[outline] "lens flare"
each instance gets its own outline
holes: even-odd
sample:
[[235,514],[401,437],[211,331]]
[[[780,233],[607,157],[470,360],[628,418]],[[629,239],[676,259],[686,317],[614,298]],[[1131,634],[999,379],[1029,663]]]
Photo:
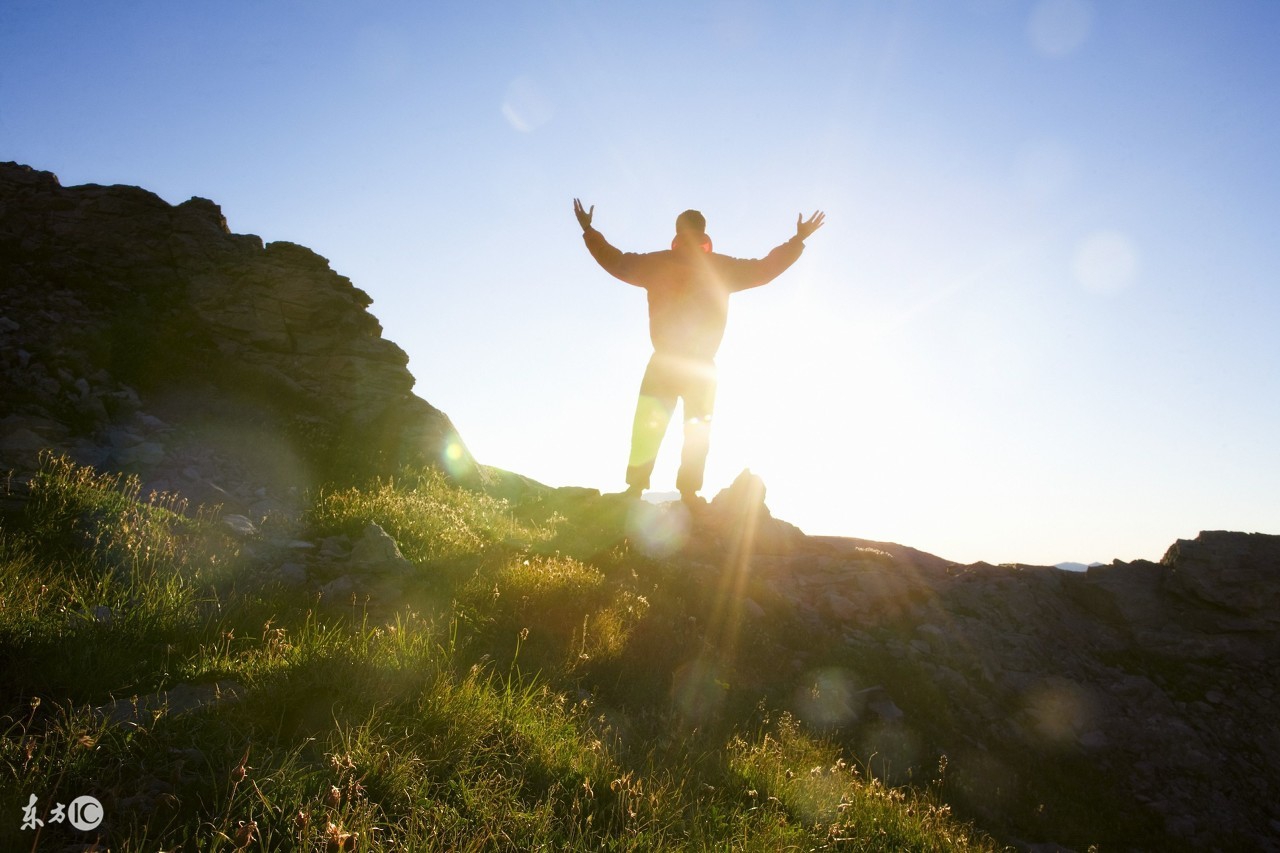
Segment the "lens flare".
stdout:
[[638,502],[628,510],[626,525],[627,533],[643,554],[652,557],[663,557],[676,552],[687,542],[691,526],[690,512],[681,503],[675,502],[657,506],[644,502]]
[[718,664],[704,657],[699,657],[681,665],[673,674],[672,691],[673,703],[687,721],[698,722],[708,719],[716,713],[723,704],[729,689]]
[[1028,23],[1028,35],[1034,49],[1043,56],[1056,59],[1069,55],[1078,49],[1088,38],[1093,24],[1093,7],[1085,0],[1041,0],[1033,10]]
[[856,680],[852,673],[842,668],[826,668],[812,673],[805,680],[806,684],[796,689],[795,702],[801,718],[808,724],[819,728],[834,727],[850,723],[857,719],[865,703],[865,696],[859,692]]
[[1093,701],[1085,689],[1078,685],[1065,679],[1053,678],[1046,681],[1030,691],[1025,698],[1025,712],[1029,718],[1032,732],[1048,744],[1070,744],[1092,723],[1095,716]]
[[513,128],[523,133],[531,133],[550,121],[554,113],[554,109],[543,88],[530,78],[521,76],[512,81],[507,88],[501,107],[501,111],[504,117]]
[[460,477],[470,471],[471,465],[469,453],[458,439],[454,438],[447,441],[442,452],[442,464],[449,474],[455,477]]

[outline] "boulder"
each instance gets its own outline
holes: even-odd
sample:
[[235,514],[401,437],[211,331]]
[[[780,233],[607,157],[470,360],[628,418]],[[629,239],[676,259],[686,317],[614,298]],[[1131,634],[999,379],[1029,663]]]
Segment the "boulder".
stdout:
[[763,479],[745,468],[729,487],[719,492],[711,502],[705,515],[705,523],[718,533],[720,537],[752,553],[765,554],[787,554],[805,537],[796,526],[774,518],[765,503],[766,488]]
[[371,523],[366,526],[361,538],[354,543],[349,558],[351,564],[372,571],[405,574],[414,571],[414,565],[404,557],[394,539],[379,524]]
[[1193,540],[1177,540],[1160,562],[1169,569],[1169,588],[1181,595],[1222,608],[1232,614],[1256,620],[1259,626],[1280,624],[1280,537],[1255,533],[1205,531]]

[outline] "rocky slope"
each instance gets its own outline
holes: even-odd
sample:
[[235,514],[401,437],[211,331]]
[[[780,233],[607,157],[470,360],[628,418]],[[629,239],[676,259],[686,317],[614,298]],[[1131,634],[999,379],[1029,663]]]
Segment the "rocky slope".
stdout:
[[1059,841],[1080,849],[1101,841],[1103,849],[1174,850],[1280,850],[1280,636],[1280,536],[1217,531],[1174,543],[1160,562],[1119,562],[1078,572],[1028,565],[961,565],[900,545],[848,538],[808,536],[768,514],[762,482],[745,474],[704,511],[682,521],[680,505],[641,511],[678,517],[627,523],[627,539],[643,549],[643,530],[687,530],[680,545],[662,556],[676,571],[697,578],[721,624],[707,626],[713,659],[703,670],[709,684],[736,684],[745,694],[778,696],[809,724],[828,731],[880,771],[903,782],[944,778],[946,795],[984,826],[1010,838]]
[[[927,763],[920,740],[947,754],[974,810],[993,823],[1022,795],[1032,794],[1031,810],[1058,810],[1045,821],[1083,828],[1106,813],[1138,849],[1280,850],[1280,682],[1273,664],[1280,652],[1280,536],[1206,531],[1193,540],[1178,540],[1160,562],[1116,563],[1077,573],[1032,566],[950,565],[851,540],[801,541],[792,553],[757,557],[751,569],[763,609],[790,610],[805,620],[816,649],[843,648],[837,653],[817,652],[806,666],[809,679],[864,687],[870,677],[882,684],[903,715],[879,716],[874,748],[904,764]],[[818,709],[838,722],[866,720],[866,709],[843,699]],[[1079,796],[1090,785],[1101,803]],[[863,661],[880,660],[865,673]]]
[[[806,535],[768,514],[761,484],[748,476],[692,517],[680,506],[621,505],[587,490],[550,490],[513,475],[498,484],[518,507],[549,506],[569,518],[584,559],[624,543],[702,591],[711,616],[701,630],[709,659],[662,678],[672,698],[720,696],[724,684],[748,697],[769,694],[888,774],[917,781],[936,776],[940,756],[946,755],[945,793],[982,824],[1013,836],[1083,845],[1100,838],[1108,849],[1280,850],[1280,683],[1273,664],[1280,652],[1280,537],[1211,531],[1175,544],[1160,563],[1116,563],[1079,573],[1034,566],[961,565],[899,545]],[[368,297],[307,248],[230,233],[216,204],[198,198],[175,206],[133,187],[61,187],[52,174],[0,163],[0,470],[31,471],[42,448],[56,448],[96,467],[137,473],[151,487],[223,507],[228,525],[251,542],[267,580],[325,597],[394,596],[409,566],[383,531],[371,528],[358,541],[308,541],[295,531],[272,541],[254,527],[265,514],[286,515],[317,482],[394,470],[402,462],[441,464],[467,483],[487,485],[446,416],[413,394],[404,352],[381,337]]]
[[[381,326],[366,309],[372,300],[308,248],[230,232],[217,204],[197,197],[173,207],[145,189],[125,186],[61,186],[54,175],[10,163],[0,165],[0,372],[4,406],[0,413],[0,469],[32,470],[39,449],[56,446],[82,462],[139,473],[148,486],[259,513],[287,506],[298,490],[339,474],[391,471],[402,462],[449,462],[464,477],[475,467],[447,417],[411,392],[414,382],[403,350],[381,337]],[[334,459],[353,471],[335,471]]]

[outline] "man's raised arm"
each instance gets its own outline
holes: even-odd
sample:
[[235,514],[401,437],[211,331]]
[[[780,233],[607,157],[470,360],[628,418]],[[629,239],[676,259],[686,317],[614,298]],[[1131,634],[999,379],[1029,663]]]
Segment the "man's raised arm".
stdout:
[[758,260],[745,260],[729,259],[731,270],[728,276],[730,290],[738,291],[761,286],[772,281],[798,259],[804,248],[804,240],[821,227],[825,219],[825,213],[816,210],[806,221],[802,214],[798,215],[796,233],[792,238],[773,249],[767,256]]
[[594,205],[586,210],[578,198],[574,198],[574,213],[583,231],[584,242],[593,257],[602,268],[615,277],[627,283],[639,286],[644,285],[634,277],[639,271],[642,256],[631,253],[624,253],[612,246],[592,224]]

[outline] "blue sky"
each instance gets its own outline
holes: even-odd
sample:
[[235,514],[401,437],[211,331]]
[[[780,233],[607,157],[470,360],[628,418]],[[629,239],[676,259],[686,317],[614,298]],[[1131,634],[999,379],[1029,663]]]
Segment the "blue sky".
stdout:
[[[9,0],[0,10],[0,157],[55,172],[63,182],[140,184],[176,204],[195,194],[220,203],[233,231],[308,245],[370,294],[386,335],[408,351],[419,394],[450,414],[478,459],[551,483],[620,490],[635,392],[649,351],[643,293],[607,277],[585,253],[570,205],[575,195],[596,206],[596,225],[620,249],[643,251],[666,247],[679,210],[702,209],[719,252],[757,258],[792,234],[797,213],[825,209],[828,219],[797,264],[769,287],[735,296],[720,362],[721,386],[707,479],[709,496],[748,466],[766,479],[770,509],[808,531],[897,541],[964,562],[1158,559],[1169,544],[1208,528],[1280,533],[1280,241],[1276,240],[1280,151],[1280,3],[1160,0],[970,0],[966,2],[403,3],[357,2],[89,3]],[[654,488],[671,488],[679,447],[673,432],[655,473]]]

